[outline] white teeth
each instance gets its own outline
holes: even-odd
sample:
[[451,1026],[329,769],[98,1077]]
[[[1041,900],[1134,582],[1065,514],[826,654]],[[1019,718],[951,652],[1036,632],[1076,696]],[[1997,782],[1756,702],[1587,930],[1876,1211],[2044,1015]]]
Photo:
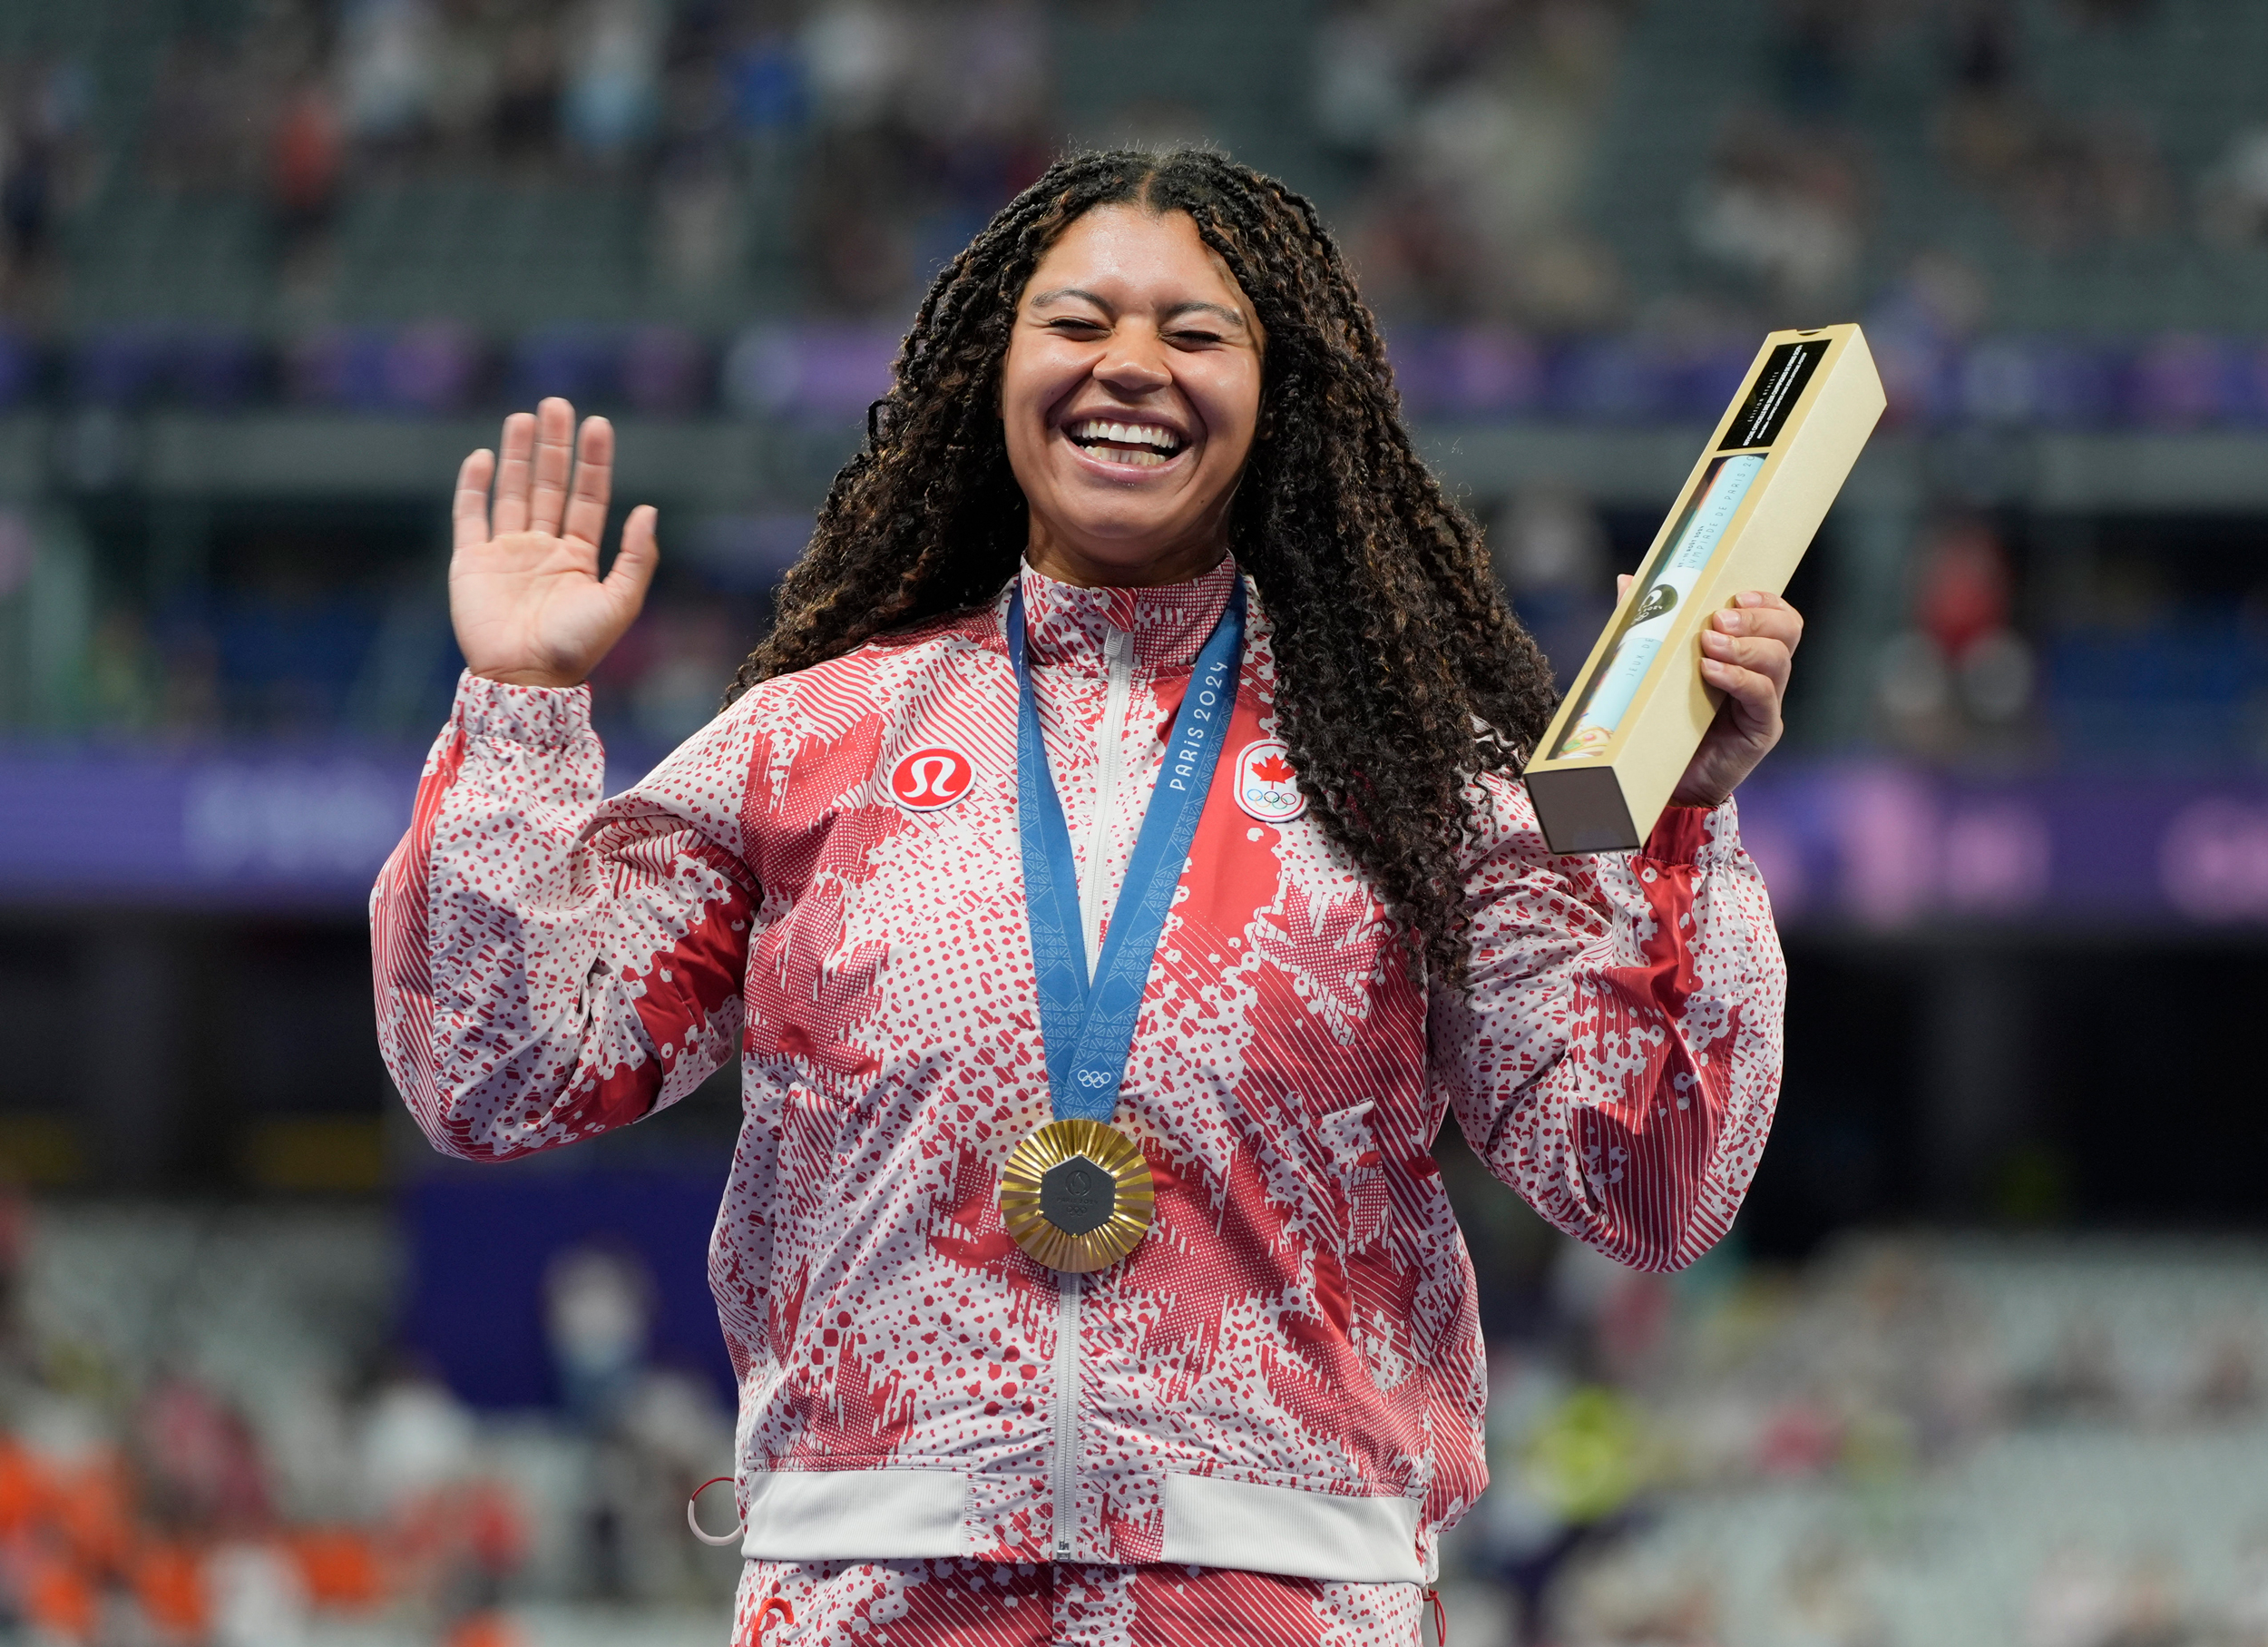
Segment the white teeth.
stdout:
[[1152,447],[1169,451],[1179,444],[1171,431],[1156,426],[1114,422],[1101,419],[1087,419],[1071,426],[1069,432],[1073,438],[1085,441],[1105,441],[1119,445]]

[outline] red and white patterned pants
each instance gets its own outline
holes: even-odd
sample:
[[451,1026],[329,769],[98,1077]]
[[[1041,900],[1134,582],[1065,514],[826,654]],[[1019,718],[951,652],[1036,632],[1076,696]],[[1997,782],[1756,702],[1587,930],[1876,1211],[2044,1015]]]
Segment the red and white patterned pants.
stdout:
[[738,1588],[732,1647],[1416,1647],[1424,1591],[1418,1584],[1337,1583],[1177,1564],[1012,1564],[940,1558],[911,1561],[747,1562]]

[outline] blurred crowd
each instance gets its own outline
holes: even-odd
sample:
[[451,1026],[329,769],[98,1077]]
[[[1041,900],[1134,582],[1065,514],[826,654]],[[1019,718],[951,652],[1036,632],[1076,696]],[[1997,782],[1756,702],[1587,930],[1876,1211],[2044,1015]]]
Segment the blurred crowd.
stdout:
[[340,213],[359,196],[426,180],[478,181],[534,188],[634,184],[650,209],[640,231],[661,283],[701,289],[729,279],[751,251],[752,212],[762,241],[787,238],[799,252],[803,283],[787,306],[814,312],[897,313],[920,279],[1045,163],[1058,140],[1045,15],[1027,0],[804,5],[726,0],[260,0],[166,41],[149,74],[130,142],[87,126],[83,64],[22,60],[5,87],[13,132],[1,201],[24,303],[64,212],[106,184],[124,182],[203,197],[257,195],[287,287],[320,293]]
[[[730,1420],[707,1380],[650,1364],[647,1337],[651,1280],[636,1259],[601,1242],[560,1251],[545,1277],[545,1317],[560,1403],[550,1412],[479,1415],[396,1344],[392,1238],[382,1220],[351,1211],[290,1220],[32,1209],[12,1199],[0,1212],[0,1641],[112,1647],[298,1647],[327,1640],[533,1647],[524,1611],[533,1603],[684,1618],[704,1637],[721,1631],[738,1561],[690,1540],[683,1505],[696,1485],[731,1466]],[[709,1503],[711,1521],[730,1521],[729,1504]]]
[[[1342,218],[1374,302],[1402,321],[1508,319],[1546,333],[1620,327],[1675,333],[1845,316],[1898,282],[1874,245],[1883,166],[1906,163],[1913,135],[1863,104],[1862,90],[1917,52],[1928,67],[1921,144],[1941,193],[1989,201],[2014,241],[2035,251],[2074,257],[2103,244],[2181,232],[2224,245],[2259,241],[2268,219],[2268,128],[2238,128],[2217,160],[2185,177],[2167,161],[2154,132],[2150,93],[2104,85],[2076,109],[2042,92],[2029,59],[2041,20],[2010,0],[1774,0],[1758,62],[1739,64],[1741,93],[1712,136],[1706,134],[1677,222],[1620,223],[1624,235],[1681,240],[1669,285],[1636,290],[1599,225],[1614,223],[1628,181],[1604,176],[1600,141],[1610,119],[1633,119],[1615,103],[1626,42],[1642,9],[1634,0],[1538,0],[1514,5],[1369,3],[1341,5],[1317,35],[1315,112],[1319,132],[1359,180]],[[2148,20],[2153,0],[2065,0],[2052,22],[2114,43]],[[1989,310],[1976,270],[1960,270],[1972,289],[1952,306],[1957,328],[1972,328]]]
[[[1735,1244],[1678,1278],[1634,1274],[1548,1231],[1452,1144],[1442,1154],[1479,1271],[1491,1376],[1490,1493],[1445,1545],[1443,1582],[1462,1647],[2268,1647],[2268,1270],[2257,1248],[1876,1237],[1829,1250],[1793,1270],[1744,1264]],[[318,1647],[326,1641],[542,1647],[577,1613],[643,1640],[721,1630],[738,1558],[692,1541],[686,1496],[730,1465],[730,1423],[716,1387],[655,1358],[653,1273],[624,1246],[596,1239],[562,1246],[538,1273],[552,1397],[541,1409],[474,1409],[404,1348],[399,1239],[377,1210],[206,1212],[7,1202],[0,1224],[0,1637],[101,1647]],[[731,1519],[722,1490],[703,1502],[712,1529]]]
[[1369,298],[1390,319],[1414,323],[1501,319],[1551,331],[1596,328],[1620,319],[1626,298],[1613,254],[1580,224],[1595,143],[1610,93],[1631,6],[1626,0],[1539,0],[1532,4],[1356,4],[1338,8],[1315,40],[1315,113],[1320,135],[1359,178],[1342,225]]
[[[52,49],[0,58],[0,217],[8,270],[0,299],[27,317],[54,316],[62,225],[104,191],[142,188],[200,199],[257,197],[284,290],[322,301],[340,220],[358,201],[425,181],[634,191],[636,263],[655,292],[728,289],[774,311],[901,319],[920,283],[1070,138],[1108,112],[1063,106],[1052,18],[1026,0],[249,0],[145,44],[143,68],[98,100],[89,62]],[[2268,230],[2268,127],[2237,124],[2209,164],[2175,166],[2155,134],[2149,93],[2102,87],[2079,108],[2042,90],[2031,64],[2041,21],[2011,0],[1770,0],[1762,52],[1715,133],[1698,132],[1679,222],[1616,224],[1619,184],[1600,174],[1621,79],[1639,0],[1345,0],[1323,11],[1311,39],[1276,43],[1308,57],[1318,187],[1382,310],[1398,324],[1508,320],[1543,333],[1752,323],[1756,313],[1847,312],[1896,277],[1873,250],[1882,171],[1912,146],[1862,94],[1902,54],[1930,64],[1921,146],[1950,195],[1989,201],[2019,244],[2058,256],[2175,232],[2222,245],[2257,242]],[[2150,20],[2155,0],[2056,0],[2055,25],[2115,41]],[[1613,246],[1635,230],[1683,243],[1671,286],[1636,290]],[[749,287],[750,266],[787,252],[786,285]]]
[[[1111,114],[1068,101],[1063,16],[1016,0],[245,0],[181,12],[127,44],[120,12],[102,50],[0,37],[0,412],[53,411],[51,506],[18,498],[0,511],[0,726],[123,736],[421,736],[438,718],[453,668],[425,543],[401,528],[391,557],[318,553],[311,532],[240,555],[189,507],[132,524],[142,413],[220,416],[260,408],[399,417],[464,416],[563,393],[582,406],[660,420],[720,415],[797,432],[848,432],[880,389],[922,281],[1068,139]],[[1942,499],[1910,524],[1890,632],[1866,640],[1864,705],[1833,736],[1936,760],[2030,760],[2090,752],[2250,763],[2268,750],[2268,593],[2115,544],[2076,551],[1995,507],[1992,475],[2024,465],[1993,446],[2031,432],[2268,427],[2268,347],[2242,331],[2153,330],[2149,319],[2010,330],[2008,268],[1911,216],[1916,198],[2066,272],[2136,245],[2242,250],[2268,238],[2268,130],[2238,111],[2210,153],[2163,144],[2172,50],[2075,102],[2056,74],[2077,42],[2109,62],[2166,16],[2158,0],[1763,0],[1689,90],[1647,116],[1682,65],[1642,60],[1667,14],[1632,0],[1337,0],[1301,38],[1237,45],[1298,55],[1311,178],[1388,325],[1405,407],[1422,423],[1663,427],[1715,418],[1768,324],[1862,316],[1891,394],[1890,425],[1942,446]],[[816,478],[672,531],[670,581],[603,681],[613,735],[653,749],[695,727],[763,621],[765,590],[796,552]],[[200,222],[251,201],[261,259],[196,274],[187,217],[146,248],[160,298],[209,278],[272,284],[275,300],[245,319],[164,311],[73,319],[108,243],[87,227],[127,197],[190,201]],[[1549,650],[1579,657],[1610,585],[1596,511],[1577,497],[1477,498],[1495,518],[1498,566]],[[598,279],[583,319],[452,307],[483,280],[557,281]],[[1628,174],[1662,132],[1681,133],[1674,176]],[[519,220],[501,201],[564,201],[568,215]],[[534,238],[501,262],[471,252],[513,233]]]
[[1449,1554],[1452,1580],[1494,1595],[1513,1642],[1573,1647],[2260,1647],[2268,1631],[2268,1389],[2263,1380],[2268,1284],[2255,1255],[2111,1252],[1879,1239],[1827,1253],[1795,1273],[1745,1272],[1721,1254],[1677,1280],[1631,1274],[1581,1248],[1559,1247],[1537,1274],[1528,1319],[1491,1338],[1491,1491]]

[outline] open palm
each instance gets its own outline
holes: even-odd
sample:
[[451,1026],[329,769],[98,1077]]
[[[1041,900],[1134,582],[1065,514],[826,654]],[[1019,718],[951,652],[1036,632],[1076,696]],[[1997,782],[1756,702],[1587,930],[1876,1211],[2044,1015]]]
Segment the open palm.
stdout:
[[536,414],[516,413],[504,421],[498,455],[483,448],[469,455],[460,468],[454,506],[454,548],[449,577],[451,620],[467,666],[474,674],[513,684],[562,687],[580,684],[638,615],[658,560],[654,507],[640,505],[627,518],[614,564],[601,579],[598,557],[611,493],[613,433],[604,417],[586,418],[577,436],[572,405],[555,397],[541,402]]

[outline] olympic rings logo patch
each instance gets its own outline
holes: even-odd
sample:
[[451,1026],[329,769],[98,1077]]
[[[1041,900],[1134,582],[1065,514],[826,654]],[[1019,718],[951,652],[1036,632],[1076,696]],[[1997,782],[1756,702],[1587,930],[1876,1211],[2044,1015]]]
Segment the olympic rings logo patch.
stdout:
[[1306,799],[1297,787],[1295,770],[1288,761],[1288,746],[1280,739],[1262,739],[1246,745],[1236,757],[1236,798],[1240,808],[1252,819],[1275,825],[1295,819],[1305,810]]
[[890,773],[889,785],[894,799],[908,811],[936,810],[957,802],[969,789],[975,777],[973,763],[960,752],[946,746],[932,746],[911,751],[899,760]]

